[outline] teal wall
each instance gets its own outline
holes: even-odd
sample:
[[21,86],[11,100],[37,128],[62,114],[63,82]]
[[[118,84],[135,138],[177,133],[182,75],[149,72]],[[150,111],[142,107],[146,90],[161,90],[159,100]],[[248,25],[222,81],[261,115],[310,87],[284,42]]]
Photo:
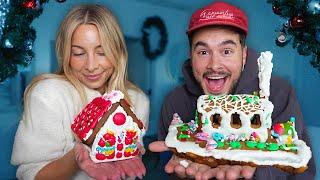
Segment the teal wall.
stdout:
[[[37,37],[34,48],[36,56],[31,66],[14,78],[8,80],[0,85],[0,137],[6,137],[3,142],[5,149],[0,152],[0,179],[10,178],[15,176],[15,168],[9,164],[12,144],[14,136],[20,116],[21,108],[21,95],[26,84],[37,74],[50,72],[55,65],[54,43],[57,27],[67,11],[71,7],[76,4],[86,2],[96,2],[105,5],[111,9],[117,17],[128,42],[129,52],[129,73],[132,74],[133,80],[146,91],[151,90],[149,96],[151,104],[150,126],[147,135],[155,135],[157,131],[157,123],[162,102],[165,95],[174,87],[178,84],[181,77],[181,64],[188,56],[188,44],[185,32],[188,24],[188,20],[194,10],[210,2],[209,0],[191,0],[187,3],[189,7],[185,6],[173,5],[154,0],[151,2],[147,0],[123,0],[119,1],[113,0],[96,0],[92,1],[86,0],[68,0],[61,4],[51,0],[44,8],[43,14],[32,23],[37,32]],[[261,0],[257,1],[241,0],[227,0],[240,7],[246,11],[249,17],[249,34],[247,42],[249,47],[259,51],[271,50],[274,54],[274,73],[286,79],[295,87],[297,94],[307,125],[320,127],[320,123],[314,115],[317,110],[320,97],[313,93],[320,90],[320,74],[308,64],[310,57],[299,56],[293,48],[289,45],[283,48],[277,47],[274,42],[276,35],[275,30],[285,21],[277,16],[272,12],[271,5]],[[141,56],[142,52],[142,48],[138,41],[142,37],[141,28],[144,21],[148,16],[159,15],[165,23],[168,33],[168,43],[165,53],[156,59],[151,61]],[[141,65],[148,69],[148,70],[140,71]],[[139,81],[139,77],[144,77],[146,81]],[[194,3],[190,7],[190,1]],[[317,137],[314,133],[312,137]],[[147,63],[142,65],[138,63]],[[142,58],[137,60],[139,56]]]

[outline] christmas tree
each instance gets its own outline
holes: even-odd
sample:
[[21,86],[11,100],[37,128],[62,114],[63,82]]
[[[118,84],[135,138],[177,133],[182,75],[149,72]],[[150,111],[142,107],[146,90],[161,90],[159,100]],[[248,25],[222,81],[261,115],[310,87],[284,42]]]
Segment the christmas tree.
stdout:
[[48,0],[0,0],[0,70],[0,82],[4,81],[6,78],[14,76],[18,71],[19,67],[24,67],[28,66],[34,57],[33,46],[36,37],[36,33],[34,29],[31,25],[32,21],[36,18],[41,14],[43,10],[42,5],[48,2]]
[[273,12],[281,17],[285,20],[278,31],[278,36],[276,39],[276,44],[281,47],[286,46],[290,42],[292,42],[292,46],[296,49],[299,54],[305,56],[312,55],[313,59],[311,62],[312,66],[320,72],[320,0],[268,0],[267,2],[272,4]]

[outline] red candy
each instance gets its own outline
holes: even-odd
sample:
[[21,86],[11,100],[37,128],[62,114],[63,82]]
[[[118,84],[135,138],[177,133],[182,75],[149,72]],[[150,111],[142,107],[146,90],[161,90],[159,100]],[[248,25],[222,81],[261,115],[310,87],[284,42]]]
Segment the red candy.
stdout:
[[137,156],[139,152],[139,151],[138,147],[132,154],[132,156]]
[[127,145],[132,144],[133,140],[130,138],[126,138],[125,141],[126,146]]
[[282,135],[284,132],[284,128],[280,123],[276,123],[278,124],[273,125],[273,128],[274,132],[280,135]]
[[116,156],[117,158],[121,158],[122,157],[122,153],[121,152],[117,152]]
[[107,157],[103,154],[99,153],[96,154],[96,159],[99,160],[105,160],[106,158]]
[[99,146],[101,147],[105,147],[106,144],[105,141],[104,142],[101,138],[98,143]]
[[113,152],[113,153],[105,157],[108,159],[113,159],[115,156],[115,152]]
[[115,124],[119,126],[123,125],[126,121],[126,116],[122,113],[117,113],[113,116],[113,120],[114,124]]
[[124,152],[124,156],[126,157],[130,157],[131,156],[131,152]]
[[117,150],[120,151],[123,149],[123,144],[118,144],[117,146]]

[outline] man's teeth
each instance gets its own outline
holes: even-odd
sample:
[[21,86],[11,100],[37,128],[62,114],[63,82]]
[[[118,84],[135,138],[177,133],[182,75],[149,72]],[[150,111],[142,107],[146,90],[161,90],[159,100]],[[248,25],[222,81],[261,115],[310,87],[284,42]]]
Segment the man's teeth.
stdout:
[[222,79],[226,77],[224,76],[216,76],[214,77],[206,77],[209,79],[213,80]]

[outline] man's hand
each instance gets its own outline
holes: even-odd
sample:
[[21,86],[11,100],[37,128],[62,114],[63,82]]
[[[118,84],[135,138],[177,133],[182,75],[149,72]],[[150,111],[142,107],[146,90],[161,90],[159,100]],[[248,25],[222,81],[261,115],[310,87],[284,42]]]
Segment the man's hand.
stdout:
[[81,143],[77,143],[74,148],[77,163],[81,170],[82,170],[88,174],[89,176],[94,178],[98,180],[121,179],[125,179],[127,175],[128,176],[133,178],[138,177],[141,179],[145,175],[146,171],[145,167],[144,166],[140,157],[136,157],[131,159],[124,160],[112,162],[97,163],[93,162],[89,156],[89,150]]
[[[215,168],[212,168],[206,165],[195,163],[187,160],[188,164],[189,163],[187,167],[182,166],[179,161],[184,160],[184,159],[179,158],[174,155],[173,156],[166,165],[164,170],[168,173],[175,173],[181,178],[186,178],[186,177],[198,179],[209,179],[214,177],[218,179],[237,179],[242,177],[246,179],[251,179],[253,176],[256,168],[248,166],[228,166],[230,165],[219,166]],[[162,152],[167,151],[169,150],[167,146],[165,145],[164,141],[157,141],[149,144],[149,149],[154,152]]]

